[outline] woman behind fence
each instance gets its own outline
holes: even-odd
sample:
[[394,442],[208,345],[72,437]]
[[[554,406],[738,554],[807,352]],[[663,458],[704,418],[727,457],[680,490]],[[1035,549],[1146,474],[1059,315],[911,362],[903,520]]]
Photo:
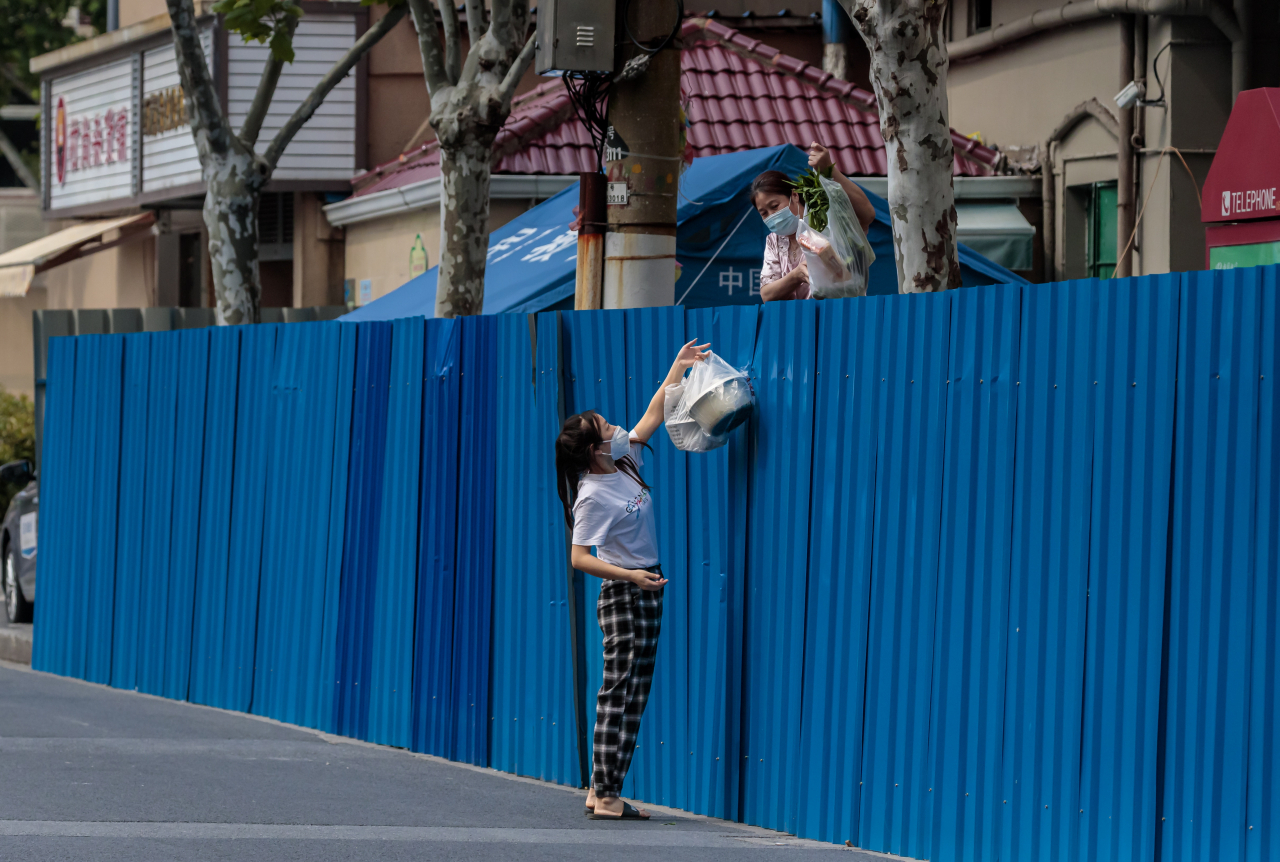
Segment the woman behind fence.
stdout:
[[[791,178],[778,170],[768,170],[757,176],[750,187],[750,198],[768,229],[760,279],[761,302],[811,298],[809,272],[799,244],[794,238],[805,210]],[[819,172],[831,168],[831,177],[844,189],[864,233],[875,218],[875,210],[864,192],[837,168],[828,149],[815,140],[809,147],[809,166]]]
[[642,418],[630,432],[591,410],[568,417],[556,442],[557,487],[572,534],[571,563],[575,569],[604,580],[596,612],[603,635],[604,677],[598,696],[593,748],[593,771],[586,806],[588,815],[595,820],[649,819],[648,813],[620,800],[621,785],[628,771],[652,680],[662,613],[663,587],[667,582],[659,565],[652,494],[637,470],[643,463],[642,450],[664,419],[665,387],[678,383],[688,368],[705,358],[709,344],[697,346],[693,340],[680,349],[667,376],[653,396]]

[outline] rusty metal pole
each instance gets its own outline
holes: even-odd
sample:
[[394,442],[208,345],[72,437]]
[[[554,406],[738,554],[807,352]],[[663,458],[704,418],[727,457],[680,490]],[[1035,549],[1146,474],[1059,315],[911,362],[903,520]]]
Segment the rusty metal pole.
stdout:
[[[638,78],[613,85],[608,106],[609,133],[605,155],[608,195],[603,308],[617,308],[674,305],[677,191],[680,163],[680,53],[678,35],[651,57],[647,68]],[[665,0],[618,2],[620,43],[617,68],[644,52],[632,39],[654,48],[678,25],[678,4]]]
[[[1133,248],[1128,244],[1135,227],[1134,194],[1134,154],[1132,141],[1134,129],[1134,106],[1118,110],[1117,184],[1117,259],[1114,277],[1127,277],[1132,275]],[[1121,27],[1120,46],[1120,89],[1126,86],[1133,80],[1135,27],[1134,15],[1121,15],[1120,20]]]
[[577,242],[577,263],[575,287],[575,310],[600,309],[602,305],[604,248],[607,223],[605,202],[606,178],[602,173],[594,172],[580,172],[580,196],[579,211],[581,219]]

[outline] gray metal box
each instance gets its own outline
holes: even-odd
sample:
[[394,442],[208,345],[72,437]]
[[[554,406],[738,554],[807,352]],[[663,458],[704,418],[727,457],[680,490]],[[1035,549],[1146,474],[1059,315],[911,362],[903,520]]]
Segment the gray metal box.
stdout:
[[616,6],[614,0],[540,0],[537,10],[537,21],[535,70],[540,74],[554,72],[599,71],[608,72],[614,69],[615,16]]

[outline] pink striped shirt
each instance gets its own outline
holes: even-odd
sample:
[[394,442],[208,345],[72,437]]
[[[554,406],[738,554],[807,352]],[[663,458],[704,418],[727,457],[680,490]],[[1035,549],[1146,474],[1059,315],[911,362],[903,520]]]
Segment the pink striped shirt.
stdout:
[[[780,236],[771,232],[767,236],[760,278],[761,286],[777,281],[799,266],[803,261],[803,251],[794,236]],[[809,282],[805,281],[790,295],[782,298],[787,299],[809,299],[811,295]]]

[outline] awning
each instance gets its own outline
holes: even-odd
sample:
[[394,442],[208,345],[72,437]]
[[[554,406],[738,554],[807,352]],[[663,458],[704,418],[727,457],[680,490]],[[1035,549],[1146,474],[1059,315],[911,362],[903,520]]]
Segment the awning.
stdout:
[[1028,270],[1032,268],[1035,229],[1012,202],[957,202],[957,239],[988,259],[1010,270]]
[[[80,223],[11,250],[0,255],[0,297],[20,297],[26,295],[35,276],[41,272],[95,252],[110,248],[137,237],[156,220],[153,212],[148,212],[129,216]],[[103,242],[103,236],[113,231],[119,231],[119,237]]]

